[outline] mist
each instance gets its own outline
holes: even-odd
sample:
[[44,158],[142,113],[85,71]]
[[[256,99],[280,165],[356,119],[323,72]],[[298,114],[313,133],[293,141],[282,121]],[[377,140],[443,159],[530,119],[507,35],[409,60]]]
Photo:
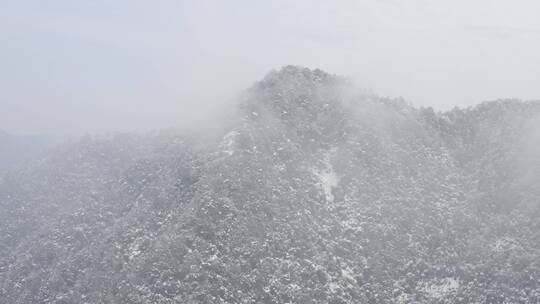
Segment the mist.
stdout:
[[513,1],[342,0],[334,1],[126,1],[48,1],[4,0],[0,7],[0,303],[29,304],[39,303],[236,304],[241,303],[396,304],[540,303],[540,61],[540,1]]
[[383,96],[400,97],[417,106],[430,106],[444,111],[455,106],[464,107],[499,98],[539,99],[540,93],[537,77],[540,72],[540,23],[536,13],[540,8],[536,1],[454,1],[447,3],[424,1],[334,1],[330,3],[319,1],[274,1],[266,3],[247,1],[161,1],[157,3],[142,1],[106,1],[76,2],[64,0],[43,2],[6,0],[0,4],[0,64],[3,68],[0,72],[0,128],[15,134],[77,134],[112,131],[140,131],[196,125],[237,97],[239,93],[272,69],[291,64],[317,68],[350,77],[361,87]]

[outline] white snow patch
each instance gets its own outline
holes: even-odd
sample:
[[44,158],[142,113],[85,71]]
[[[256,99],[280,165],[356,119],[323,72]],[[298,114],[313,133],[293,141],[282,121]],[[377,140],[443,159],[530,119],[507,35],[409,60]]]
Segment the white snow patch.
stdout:
[[519,243],[516,239],[507,237],[503,237],[505,238],[498,239],[492,247],[495,252],[501,252],[512,251],[522,249],[521,245]]
[[335,200],[334,196],[332,192],[332,189],[337,186],[338,182],[338,179],[336,174],[331,167],[329,170],[325,171],[319,172],[318,176],[320,179],[322,187],[326,197],[327,201],[332,202]]
[[136,257],[141,254],[140,246],[140,242],[137,240],[130,245],[129,249],[128,258],[130,261],[134,259]]
[[396,298],[396,304],[403,304],[410,303],[412,302],[412,298],[410,295],[405,293],[400,293]]
[[346,279],[351,281],[356,282],[356,280],[353,275],[354,275],[353,271],[348,267],[344,269],[341,269],[341,275]]
[[340,288],[340,286],[336,283],[332,282],[331,281],[328,285],[329,288],[332,293],[336,293]]
[[457,291],[460,285],[459,279],[451,278],[445,278],[440,280],[436,279],[429,282],[424,283],[421,289],[428,296],[435,299],[441,299]]
[[234,149],[235,137],[240,133],[236,131],[231,131],[224,136],[220,145],[221,150],[226,154],[230,156],[234,154]]
[[337,187],[339,180],[338,176],[335,171],[330,161],[331,157],[335,154],[335,148],[325,155],[322,168],[316,167],[312,170],[314,175],[318,177],[320,186],[322,187],[323,191],[328,202],[334,202],[335,197],[332,192],[333,188]]
[[296,292],[302,290],[302,289],[299,285],[295,284],[289,284],[289,289],[294,292]]

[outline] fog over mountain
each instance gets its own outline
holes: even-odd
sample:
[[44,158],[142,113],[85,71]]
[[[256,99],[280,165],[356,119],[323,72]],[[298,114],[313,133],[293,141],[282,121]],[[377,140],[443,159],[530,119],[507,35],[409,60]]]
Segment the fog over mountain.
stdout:
[[293,65],[272,71],[242,94],[233,115],[224,123],[212,121],[202,135],[196,132],[172,131],[86,136],[75,143],[62,145],[47,156],[20,169],[11,170],[0,178],[0,303],[457,303],[540,303],[540,102],[499,100],[444,112],[414,107],[400,99],[383,98],[358,89],[345,78]]
[[8,170],[23,166],[30,161],[35,160],[45,155],[50,150],[59,139],[50,138],[41,136],[26,136],[10,134],[0,129],[0,174],[1,174]]
[[319,68],[352,78],[360,87],[372,90],[383,96],[400,97],[417,105],[446,111],[455,106],[465,108],[483,101],[501,98],[540,99],[540,17],[540,0],[462,0],[442,1],[420,0],[334,0],[330,1],[296,0],[253,1],[249,0],[162,0],[158,1],[136,0],[49,1],[1,0],[0,8],[0,128],[15,134],[81,135],[87,132],[131,131],[142,132],[154,129],[191,126],[208,117],[208,112],[224,104],[256,79],[260,79],[271,69],[290,64]]

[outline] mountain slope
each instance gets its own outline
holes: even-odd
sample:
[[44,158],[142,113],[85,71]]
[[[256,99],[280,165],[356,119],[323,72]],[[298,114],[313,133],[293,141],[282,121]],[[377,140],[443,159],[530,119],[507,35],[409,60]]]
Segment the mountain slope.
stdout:
[[531,303],[540,301],[539,279],[540,230],[537,223],[540,177],[539,104],[510,101],[488,102],[473,108],[435,114],[431,109],[417,109],[402,102],[359,93],[346,80],[320,71],[290,66],[269,74],[245,92],[239,106],[239,118],[217,141],[205,142],[179,134],[122,135],[109,138],[87,138],[49,158],[38,166],[6,177],[0,184],[0,298],[9,303],[463,303]]

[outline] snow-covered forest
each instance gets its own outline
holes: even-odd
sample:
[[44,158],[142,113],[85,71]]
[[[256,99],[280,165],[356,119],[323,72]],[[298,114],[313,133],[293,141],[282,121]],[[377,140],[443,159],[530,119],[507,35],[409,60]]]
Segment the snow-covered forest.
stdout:
[[28,163],[2,172],[0,179],[0,303],[394,303],[540,303],[540,103],[514,100],[499,100],[443,112],[414,107],[400,99],[384,98],[356,89],[347,79],[320,71],[289,65],[266,76],[243,93],[231,118],[210,135],[181,131],[94,135],[60,146]]

